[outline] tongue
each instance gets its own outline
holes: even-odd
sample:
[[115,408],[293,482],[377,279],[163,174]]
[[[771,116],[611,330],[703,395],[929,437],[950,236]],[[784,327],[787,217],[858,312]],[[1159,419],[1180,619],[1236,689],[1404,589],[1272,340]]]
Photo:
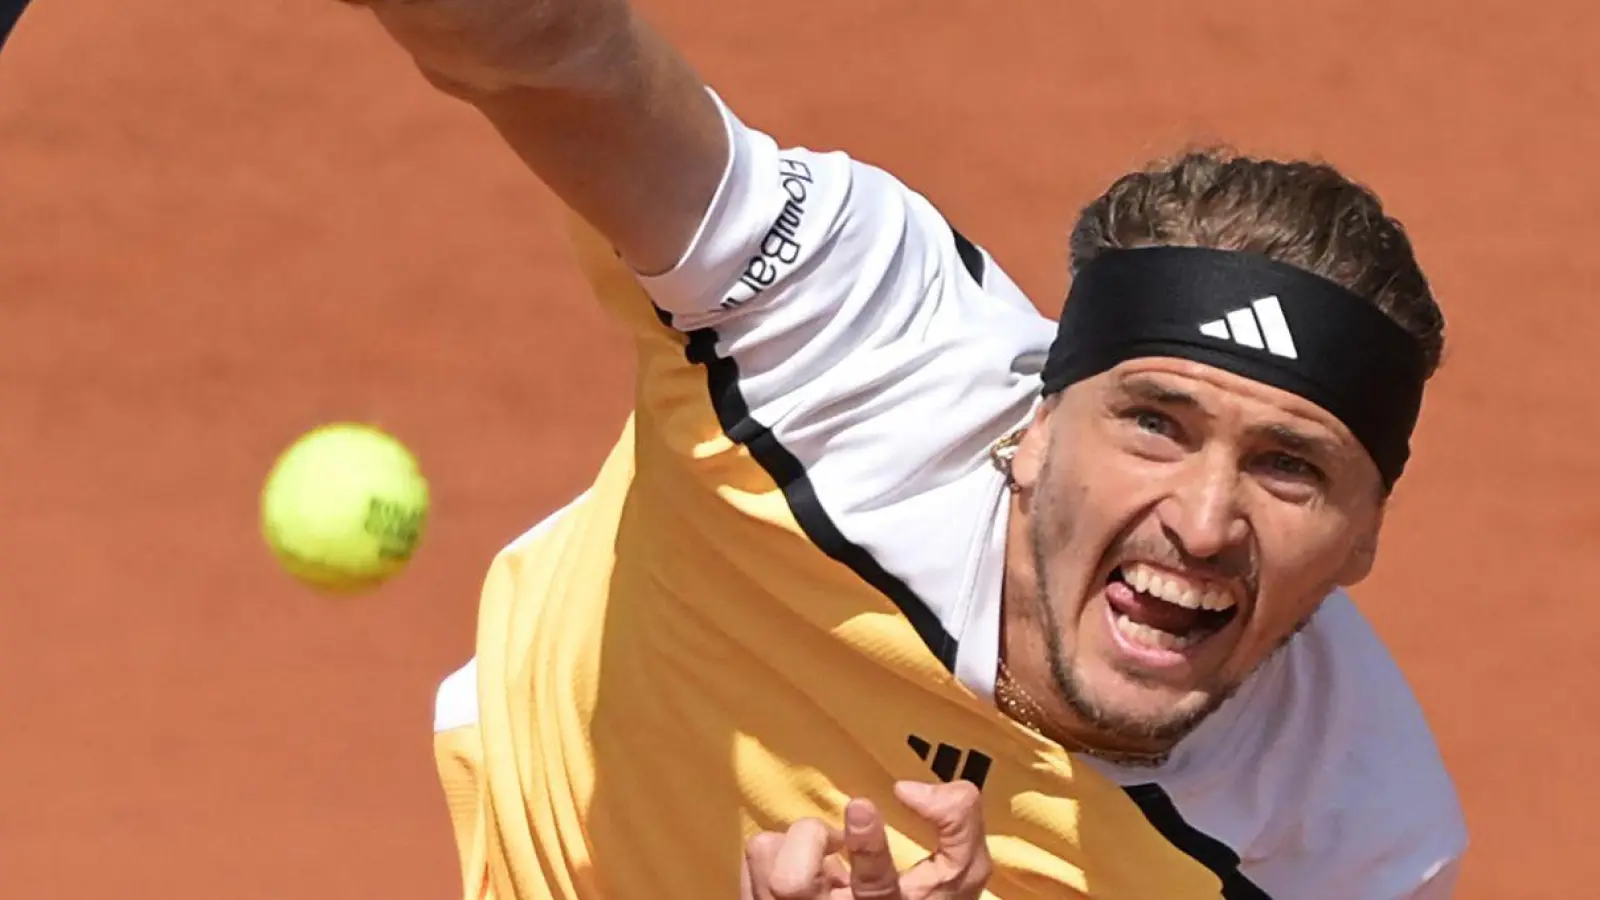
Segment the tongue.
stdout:
[[1200,610],[1193,610],[1178,606],[1136,591],[1124,582],[1112,581],[1106,588],[1107,601],[1113,610],[1129,617],[1132,621],[1176,635],[1186,634],[1200,624],[1202,614]]

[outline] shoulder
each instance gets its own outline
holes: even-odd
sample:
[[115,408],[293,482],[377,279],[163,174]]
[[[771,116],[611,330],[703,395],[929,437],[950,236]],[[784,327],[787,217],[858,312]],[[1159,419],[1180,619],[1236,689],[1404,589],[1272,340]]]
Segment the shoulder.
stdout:
[[1268,895],[1307,898],[1378,897],[1409,898],[1449,877],[1467,847],[1467,834],[1459,800],[1418,701],[1391,654],[1349,597],[1341,591],[1333,593],[1303,630],[1257,672],[1228,703],[1184,741],[1168,766],[1154,772],[1116,770],[1118,781],[1162,792],[1186,826],[1227,847],[1239,860],[1239,872]]
[[1276,687],[1280,704],[1295,702],[1317,716],[1297,716],[1306,728],[1321,732],[1304,736],[1334,750],[1369,753],[1386,760],[1379,771],[1444,775],[1442,761],[1419,701],[1399,665],[1369,621],[1345,592],[1335,591],[1303,630],[1285,649]]
[[1281,796],[1292,799],[1293,817],[1281,817],[1259,838],[1263,850],[1284,860],[1284,869],[1265,876],[1292,885],[1298,897],[1312,886],[1300,880],[1304,874],[1342,878],[1364,896],[1404,897],[1453,864],[1464,853],[1468,835],[1458,796],[1420,704],[1401,669],[1369,622],[1346,593],[1339,591],[1329,597],[1304,631],[1288,644],[1260,690],[1252,727],[1270,738],[1262,744],[1253,766]]

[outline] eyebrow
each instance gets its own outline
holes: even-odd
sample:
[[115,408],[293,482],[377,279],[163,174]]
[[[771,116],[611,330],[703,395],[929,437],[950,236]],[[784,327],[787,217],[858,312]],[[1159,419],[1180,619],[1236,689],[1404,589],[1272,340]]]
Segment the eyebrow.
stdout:
[[1126,393],[1132,397],[1154,403],[1200,409],[1200,402],[1191,394],[1146,377],[1126,377],[1121,380],[1119,386]]
[[[1254,426],[1249,430],[1250,436],[1266,439],[1289,451],[1326,459],[1337,455],[1338,445],[1325,437],[1314,435],[1281,423]],[[1196,397],[1189,393],[1148,377],[1132,376],[1119,381],[1120,389],[1133,398],[1156,404],[1181,407],[1207,413]]]
[[1305,455],[1326,459],[1336,455],[1337,449],[1335,443],[1322,437],[1309,434],[1282,424],[1271,424],[1250,429],[1252,433],[1270,439],[1285,449]]

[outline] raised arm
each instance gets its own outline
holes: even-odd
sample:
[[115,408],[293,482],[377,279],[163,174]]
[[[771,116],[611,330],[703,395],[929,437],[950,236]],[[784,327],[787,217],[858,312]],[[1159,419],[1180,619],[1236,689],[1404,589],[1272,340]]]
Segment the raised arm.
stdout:
[[671,268],[688,248],[719,184],[730,153],[723,121],[711,97],[687,62],[622,0],[342,0],[372,10],[390,35],[411,55],[430,83],[480,110],[508,144],[565,203],[595,226],[635,270],[648,276]]

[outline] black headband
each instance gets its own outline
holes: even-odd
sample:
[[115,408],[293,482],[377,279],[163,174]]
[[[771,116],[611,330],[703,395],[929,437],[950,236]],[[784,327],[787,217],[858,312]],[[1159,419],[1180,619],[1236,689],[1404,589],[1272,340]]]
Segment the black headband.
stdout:
[[1133,358],[1156,356],[1184,358],[1220,368],[1299,395],[1338,418],[1371,455],[1388,488],[1399,479],[1409,456],[1409,443],[1420,409],[1427,368],[1420,345],[1412,336],[1370,302],[1327,279],[1257,254],[1193,247],[1152,247],[1103,252],[1076,273],[1042,376],[1047,396]]

